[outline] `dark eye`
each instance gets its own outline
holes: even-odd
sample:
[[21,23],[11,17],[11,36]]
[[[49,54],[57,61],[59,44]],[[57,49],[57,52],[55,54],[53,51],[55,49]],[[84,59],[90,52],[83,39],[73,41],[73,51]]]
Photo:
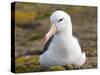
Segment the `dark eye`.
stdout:
[[63,19],[62,17],[59,21],[58,19],[58,22],[62,21]]

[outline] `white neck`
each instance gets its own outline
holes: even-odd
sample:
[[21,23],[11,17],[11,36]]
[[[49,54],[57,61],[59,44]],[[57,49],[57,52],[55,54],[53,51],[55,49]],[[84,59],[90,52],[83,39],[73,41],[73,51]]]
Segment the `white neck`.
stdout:
[[67,27],[65,31],[65,34],[68,36],[72,36],[72,25],[70,25],[68,26]]
[[71,36],[72,38],[72,24],[70,23],[67,25],[66,25],[65,29],[62,31],[58,33],[61,34],[65,35],[69,37]]

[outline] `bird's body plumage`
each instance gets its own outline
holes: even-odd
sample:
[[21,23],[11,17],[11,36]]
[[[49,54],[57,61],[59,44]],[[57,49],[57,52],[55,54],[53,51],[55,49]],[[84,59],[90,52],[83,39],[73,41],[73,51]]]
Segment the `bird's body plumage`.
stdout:
[[[70,19],[68,15],[66,16],[66,13],[62,11],[58,11],[57,13],[57,11],[51,16],[51,20],[53,17],[53,20],[55,16],[57,17],[59,15],[61,15],[60,18],[64,18],[62,22],[56,22],[56,25],[58,32],[56,32],[53,36],[53,38],[50,44],[49,45],[49,46],[45,52],[41,55],[40,56],[40,64],[47,67],[52,66],[62,65],[73,64],[77,67],[78,67],[82,66],[85,62],[86,58],[85,53],[81,51],[81,49],[80,45],[78,41],[74,36],[73,38],[72,31],[72,25]],[[67,17],[68,16],[68,19],[66,19]],[[54,19],[53,21],[55,21]],[[57,14],[58,12],[58,15]]]

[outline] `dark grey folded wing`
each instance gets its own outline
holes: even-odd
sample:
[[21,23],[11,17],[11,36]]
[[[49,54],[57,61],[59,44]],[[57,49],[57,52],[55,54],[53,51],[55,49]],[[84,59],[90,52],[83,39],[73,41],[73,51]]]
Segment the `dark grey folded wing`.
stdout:
[[53,39],[54,35],[50,37],[44,46],[42,54],[46,51],[47,51]]
[[[80,45],[82,44],[79,42],[81,42],[78,38],[78,34],[74,33],[73,32],[73,37],[77,39]],[[81,48],[82,54],[84,52],[83,48],[82,50]]]

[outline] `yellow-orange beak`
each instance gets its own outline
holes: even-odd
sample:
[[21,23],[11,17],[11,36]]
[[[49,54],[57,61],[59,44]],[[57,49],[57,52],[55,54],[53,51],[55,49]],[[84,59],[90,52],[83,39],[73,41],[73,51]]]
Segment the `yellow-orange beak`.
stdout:
[[50,37],[55,34],[57,29],[56,28],[55,24],[52,24],[49,31],[48,32],[45,36],[45,42],[47,42]]

